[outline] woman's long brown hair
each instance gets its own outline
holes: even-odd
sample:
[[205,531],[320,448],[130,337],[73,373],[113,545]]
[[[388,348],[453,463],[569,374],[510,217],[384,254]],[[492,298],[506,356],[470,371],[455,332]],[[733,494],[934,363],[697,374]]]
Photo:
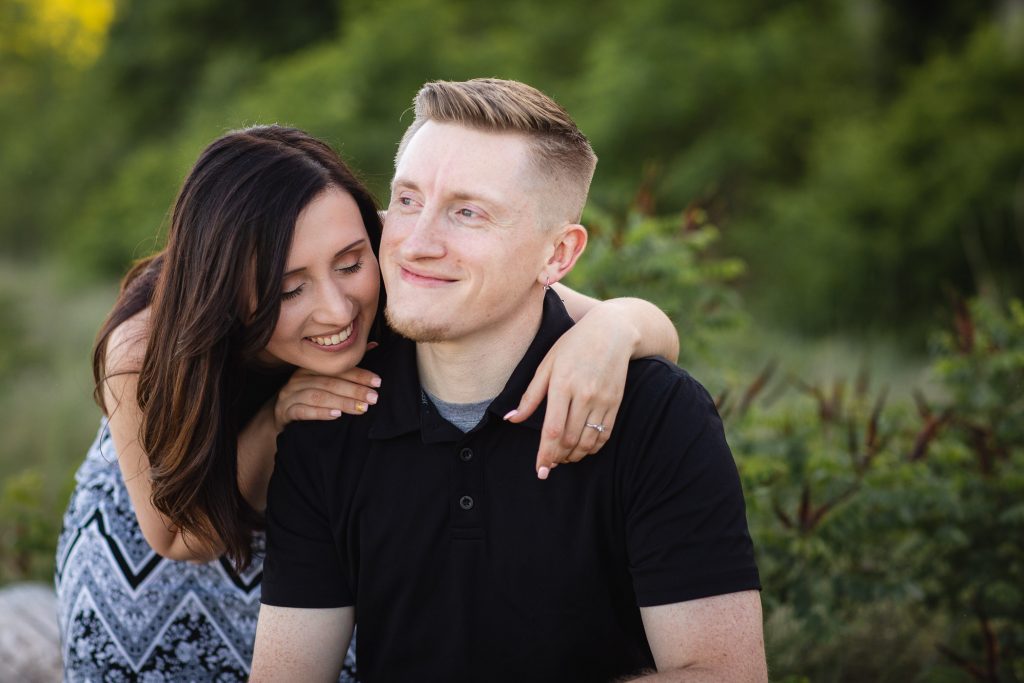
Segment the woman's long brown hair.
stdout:
[[150,305],[148,342],[140,373],[137,398],[144,415],[139,436],[151,464],[152,504],[181,531],[205,544],[223,544],[227,557],[242,568],[252,560],[252,533],[262,526],[262,516],[248,504],[237,487],[237,438],[250,415],[241,414],[248,371],[272,335],[278,317],[284,267],[299,212],[328,187],[338,187],[356,200],[375,254],[379,246],[381,222],[372,196],[328,145],[296,129],[264,125],[230,133],[208,145],[190,172],[175,202],[166,249],[136,265],[125,277],[118,301],[99,332],[93,356],[95,395],[102,408],[103,383],[107,377],[106,350],[110,334],[123,322]]

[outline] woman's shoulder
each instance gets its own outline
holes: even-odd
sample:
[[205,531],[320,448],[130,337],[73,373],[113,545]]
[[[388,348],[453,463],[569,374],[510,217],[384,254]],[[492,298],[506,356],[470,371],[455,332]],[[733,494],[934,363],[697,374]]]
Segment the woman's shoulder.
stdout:
[[108,339],[105,352],[106,370],[107,375],[140,372],[150,334],[150,307],[146,307],[116,327],[111,333]]

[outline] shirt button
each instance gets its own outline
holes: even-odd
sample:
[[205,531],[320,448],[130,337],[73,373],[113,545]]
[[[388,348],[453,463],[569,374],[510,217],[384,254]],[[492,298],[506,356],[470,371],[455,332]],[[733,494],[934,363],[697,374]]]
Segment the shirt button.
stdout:
[[464,462],[469,462],[473,457],[473,451],[469,448],[464,448],[460,450],[459,456],[460,460]]
[[460,507],[464,510],[471,510],[474,506],[474,501],[472,497],[467,495],[461,497],[459,501]]

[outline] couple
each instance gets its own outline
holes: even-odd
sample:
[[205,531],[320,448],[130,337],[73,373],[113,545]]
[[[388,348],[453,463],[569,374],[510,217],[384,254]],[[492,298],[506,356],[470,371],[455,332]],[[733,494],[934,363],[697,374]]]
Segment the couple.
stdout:
[[[590,399],[594,385],[574,379],[562,390],[551,380],[545,418],[529,414],[548,379],[600,362],[605,381],[618,382],[626,353],[613,341],[635,333],[629,320],[611,326],[594,314],[619,314],[660,331],[645,308],[603,303],[571,331],[564,305],[546,288],[569,271],[587,240],[578,220],[595,160],[586,141],[558,105],[526,85],[500,81],[426,85],[417,98],[417,118],[402,141],[380,253],[390,325],[419,343],[386,337],[369,361],[379,373],[346,374],[364,350],[378,304],[377,217],[369,197],[323,146],[293,131],[260,129],[237,135],[278,140],[271,150],[243,155],[231,135],[206,150],[179,196],[166,254],[135,272],[100,339],[98,383],[108,418],[100,440],[118,447],[120,469],[146,542],[172,558],[227,555],[245,566],[270,474],[267,563],[253,677],[296,680],[336,678],[358,606],[360,669],[367,679],[605,679],[655,666],[724,678],[764,678],[757,582],[735,469],[707,394],[687,376],[660,360],[632,364],[620,423],[601,454],[543,483],[537,480],[556,459],[577,459],[608,439],[618,400]],[[128,524],[101,505],[84,521],[73,499],[59,553],[58,585],[86,586],[81,561],[137,559],[106,527]],[[112,612],[122,625],[103,618],[97,600],[117,601],[92,587],[64,598],[65,654],[113,658],[126,648],[120,641],[93,649],[90,634],[158,623],[145,604]],[[172,624],[176,632],[225,631],[213,618],[246,607],[239,595],[215,601],[213,574],[231,565],[211,563],[209,576],[189,581],[193,606]],[[139,656],[173,677],[182,661],[231,665],[224,645],[198,653],[186,639],[171,648],[167,638]],[[138,575],[172,563],[157,558],[129,564],[131,599],[148,590],[155,603],[175,587]],[[380,402],[359,419],[299,423],[282,433],[275,470],[272,438],[288,422],[366,411],[377,396],[358,384],[378,385]],[[555,454],[553,432],[562,432],[569,443]],[[256,578],[231,574],[242,590]],[[568,299],[576,315],[591,304]],[[265,209],[230,216],[246,204]],[[93,497],[121,493],[111,485]]]

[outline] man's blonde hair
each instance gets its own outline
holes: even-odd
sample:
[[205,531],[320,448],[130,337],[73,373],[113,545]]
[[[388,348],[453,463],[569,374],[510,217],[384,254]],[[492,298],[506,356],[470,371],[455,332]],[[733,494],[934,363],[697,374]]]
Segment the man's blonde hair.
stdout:
[[533,162],[546,184],[556,190],[560,207],[554,210],[565,215],[553,217],[571,222],[579,221],[598,159],[589,142],[566,111],[552,99],[538,90],[521,82],[487,78],[481,78],[462,82],[436,81],[425,83],[414,98],[415,119],[403,135],[395,158],[396,166],[411,138],[428,121],[456,124],[488,132],[521,134],[527,138],[533,151]]

